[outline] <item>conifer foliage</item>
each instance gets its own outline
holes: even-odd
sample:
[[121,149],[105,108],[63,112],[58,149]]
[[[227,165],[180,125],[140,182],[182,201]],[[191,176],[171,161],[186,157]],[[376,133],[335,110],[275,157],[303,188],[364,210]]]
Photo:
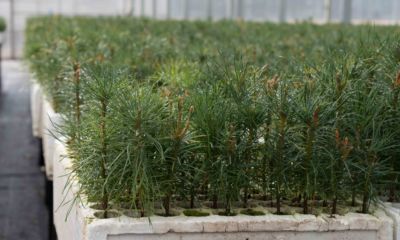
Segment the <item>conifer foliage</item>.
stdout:
[[[307,214],[327,213],[332,215],[352,211],[370,212],[378,199],[399,201],[400,141],[400,117],[399,30],[391,27],[347,26],[317,26],[309,24],[281,25],[221,21],[214,22],[156,21],[127,18],[69,18],[54,16],[32,19],[28,22],[25,55],[33,72],[57,111],[63,114],[65,121],[60,130],[66,139],[69,155],[73,162],[72,173],[78,179],[82,193],[103,212],[103,217],[112,217],[111,209],[126,209],[134,212],[134,216],[141,217],[154,215],[174,216],[180,208],[208,208],[216,214],[231,216],[241,213],[258,215],[267,212],[282,214],[297,212]],[[204,217],[209,213],[191,211],[185,213]],[[263,211],[253,210],[261,207]]]

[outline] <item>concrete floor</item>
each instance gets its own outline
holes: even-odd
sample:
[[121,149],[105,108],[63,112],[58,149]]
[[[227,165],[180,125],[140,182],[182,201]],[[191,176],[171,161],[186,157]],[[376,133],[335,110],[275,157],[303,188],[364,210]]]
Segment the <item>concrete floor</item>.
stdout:
[[20,61],[6,61],[2,63],[2,92],[0,98],[0,240],[47,240],[49,233],[49,217],[45,202],[46,192],[46,183],[44,175],[40,169],[39,163],[41,155],[39,141],[32,136],[31,131],[29,76]]

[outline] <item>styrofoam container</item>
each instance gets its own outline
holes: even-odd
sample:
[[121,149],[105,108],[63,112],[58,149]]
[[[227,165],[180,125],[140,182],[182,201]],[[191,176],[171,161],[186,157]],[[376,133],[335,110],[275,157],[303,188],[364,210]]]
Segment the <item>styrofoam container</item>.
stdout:
[[394,230],[393,231],[394,234],[393,239],[396,240],[400,240],[400,203],[392,203],[386,202],[382,204],[386,214],[393,219]]
[[42,114],[41,118],[42,124],[42,141],[43,151],[45,166],[46,176],[49,180],[53,180],[53,162],[55,143],[57,138],[60,137],[57,129],[60,125],[63,119],[61,114],[55,112],[50,103],[46,98],[43,98],[42,103]]
[[42,131],[43,127],[42,122],[42,115],[43,115],[42,111],[43,97],[43,93],[41,87],[36,82],[32,82],[31,89],[31,94],[30,98],[31,102],[31,108],[32,128],[32,133],[34,137],[41,138],[42,136]]

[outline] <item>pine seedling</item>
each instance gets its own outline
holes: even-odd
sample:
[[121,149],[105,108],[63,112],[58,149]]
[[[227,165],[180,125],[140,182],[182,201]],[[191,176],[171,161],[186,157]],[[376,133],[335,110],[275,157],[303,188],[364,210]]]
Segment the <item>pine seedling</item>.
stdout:
[[353,160],[353,171],[357,173],[358,178],[360,182],[357,192],[361,195],[362,202],[361,213],[368,213],[369,208],[371,201],[376,200],[378,193],[378,186],[382,184],[383,176],[387,175],[389,171],[388,160],[382,157],[382,153],[394,148],[392,139],[394,134],[389,130],[385,130],[384,127],[388,122],[383,117],[382,111],[384,104],[379,84],[377,83],[365,83],[360,80],[354,83],[357,89],[353,96],[352,110],[354,114],[349,123],[354,137],[354,150],[352,155]]
[[[64,129],[68,131],[68,142],[70,144],[79,144],[79,132],[82,112],[81,108],[83,100],[82,92],[81,88],[81,73],[82,75],[81,67],[79,63],[75,63],[68,67],[70,68],[64,70],[65,75],[64,78],[66,82],[65,87],[71,95],[67,94],[63,97],[66,103],[70,103],[62,111],[65,116],[66,116],[64,121],[66,125]],[[67,129],[67,124],[68,126],[68,130]]]
[[[391,144],[396,145],[400,142],[398,123],[400,119],[399,96],[400,88],[399,64],[399,47],[398,43],[399,35],[389,35],[379,41],[379,54],[373,56],[378,59],[377,61],[375,81],[382,85],[381,93],[385,99],[384,104],[385,111],[383,113],[384,118],[386,123],[384,127],[385,131],[390,131],[394,133]],[[398,161],[400,158],[400,154],[399,147],[395,147],[383,153],[384,154],[380,157],[389,159],[390,168],[390,172],[386,178],[387,184],[386,182],[388,193],[380,192],[389,202],[398,200],[398,188],[399,184],[398,180],[399,166]]]
[[332,196],[331,217],[335,214],[337,214],[337,207],[339,195],[339,186],[340,182],[342,182],[344,177],[343,172],[347,172],[345,170],[346,162],[351,151],[352,147],[347,137],[342,138],[341,132],[344,127],[342,125],[344,113],[343,106],[345,102],[345,98],[346,94],[345,89],[345,83],[340,75],[336,73],[335,80],[335,99],[332,101],[335,105],[335,149],[337,154],[333,154],[333,157],[331,157],[330,186],[332,192]]
[[239,134],[236,130],[234,125],[230,124],[227,128],[227,132],[221,137],[221,141],[218,146],[223,154],[219,160],[218,158],[219,163],[215,165],[220,167],[220,172],[218,178],[219,189],[220,193],[219,196],[225,203],[225,211],[220,215],[231,216],[237,215],[233,210],[233,201],[237,200],[240,194],[240,190],[241,186],[240,182],[243,177],[242,174],[243,174],[242,163],[240,159],[241,156],[244,152],[245,144],[238,142],[238,138]]
[[259,167],[258,154],[260,132],[257,130],[264,124],[267,117],[267,109],[261,96],[263,89],[263,81],[265,77],[263,71],[257,68],[250,67],[247,63],[242,60],[233,59],[235,65],[231,66],[226,63],[222,66],[223,72],[223,88],[228,101],[232,101],[232,118],[236,131],[240,132],[238,141],[244,148],[243,153],[238,156],[240,164],[243,169],[242,177],[243,185],[243,207],[247,209],[250,190],[253,188],[252,183],[254,181],[255,169]]
[[221,89],[215,85],[204,91],[199,92],[196,95],[191,97],[191,103],[195,108],[196,110],[193,114],[192,120],[194,129],[197,129],[199,136],[199,143],[203,144],[204,157],[202,169],[204,181],[203,184],[207,188],[209,187],[209,192],[212,202],[212,207],[217,208],[218,197],[219,193],[219,185],[218,181],[221,167],[219,164],[221,164],[220,158],[224,154],[218,146],[221,140],[221,137],[226,130],[226,122],[229,121],[230,116],[231,106],[222,96]]
[[282,214],[281,208],[283,195],[284,193],[285,179],[283,175],[289,167],[289,159],[291,151],[291,131],[293,122],[291,109],[289,104],[292,97],[289,92],[290,84],[289,82],[282,80],[275,76],[273,79],[267,80],[265,84],[267,101],[271,104],[272,119],[270,133],[269,137],[264,139],[268,145],[270,147],[263,150],[267,152],[271,152],[271,156],[269,164],[269,174],[271,179],[270,184],[271,184],[270,189],[272,190],[275,197],[276,205],[276,214]]
[[[325,90],[327,105],[332,107],[327,118],[332,119],[326,126],[329,132],[327,138],[327,144],[324,148],[326,152],[325,154],[327,162],[322,162],[322,167],[329,170],[324,174],[322,174],[319,181],[325,182],[321,178],[325,174],[327,176],[325,186],[329,191],[323,191],[318,194],[325,195],[320,197],[327,197],[324,201],[324,206],[327,206],[328,202],[327,199],[331,201],[331,218],[337,213],[337,207],[339,200],[345,199],[348,189],[344,188],[342,183],[349,182],[353,179],[349,171],[349,155],[353,148],[348,136],[349,134],[346,129],[345,122],[349,115],[346,105],[350,94],[347,85],[350,77],[355,65],[350,56],[344,63],[328,62],[321,66],[318,72],[318,78],[321,78],[323,87]],[[321,184],[322,189],[325,184]]]
[[115,182],[113,178],[118,176],[109,175],[109,167],[117,152],[115,139],[116,135],[116,127],[113,123],[113,103],[122,75],[120,71],[112,69],[106,66],[102,67],[97,66],[83,69],[85,81],[85,85],[81,87],[84,91],[86,100],[82,110],[83,114],[81,117],[81,128],[80,132],[81,136],[77,152],[79,159],[75,159],[74,166],[74,171],[78,177],[83,188],[87,190],[88,198],[99,203],[104,212],[104,217],[107,217],[107,212],[109,209],[110,193],[114,187]]
[[[190,129],[191,123],[191,116],[194,110],[194,106],[190,106],[189,109],[185,109],[184,103],[185,99],[184,96],[180,96],[177,103],[169,102],[170,106],[170,111],[166,119],[165,132],[165,138],[161,141],[164,152],[164,157],[160,163],[162,173],[159,174],[163,197],[163,206],[165,210],[165,216],[171,216],[171,202],[173,195],[177,190],[177,185],[181,180],[179,178],[182,168],[181,164],[187,161],[185,159],[193,155],[194,146],[193,141],[194,136]],[[174,100],[168,99],[169,101]]]
[[[334,108],[324,100],[326,97],[321,90],[317,88],[315,80],[311,79],[311,77],[307,72],[305,81],[296,93],[297,99],[292,102],[291,106],[296,117],[296,127],[298,131],[300,144],[298,146],[299,157],[296,164],[299,169],[299,174],[303,175],[300,187],[303,196],[303,214],[309,214],[309,200],[314,200],[320,189],[322,179],[321,168],[324,164],[327,158],[325,149],[329,144],[329,137],[332,132],[331,129],[333,122],[331,118]],[[322,190],[319,194],[323,194]]]
[[117,176],[115,185],[113,191],[113,198],[120,202],[126,203],[133,209],[138,211],[140,217],[149,216],[154,212],[154,205],[159,193],[159,184],[156,179],[158,164],[164,157],[159,135],[165,125],[163,117],[166,116],[167,110],[162,100],[157,93],[152,92],[152,87],[138,85],[132,86],[126,85],[125,89],[121,89],[115,103],[114,125],[118,128],[118,140],[117,144],[120,151],[117,158],[110,164],[109,170],[109,174]]
[[[81,82],[81,68],[79,63],[74,63],[73,67],[74,75],[73,79],[74,77],[75,95],[74,107],[75,106],[74,112],[76,124],[78,127],[78,129],[80,124],[81,118],[80,120],[81,116],[81,92],[80,88]],[[79,138],[79,136],[76,137]]]
[[204,150],[199,149],[194,152],[192,156],[189,157],[183,165],[184,169],[181,174],[181,178],[186,180],[181,182],[181,194],[183,199],[189,199],[189,208],[192,209],[196,207],[195,201],[200,188],[204,184],[204,180],[203,176],[205,175],[204,170]]
[[272,134],[272,106],[269,97],[275,98],[276,91],[279,79],[277,75],[276,75],[271,79],[268,78],[268,65],[264,65],[260,70],[260,77],[264,79],[264,86],[260,87],[265,91],[261,95],[266,112],[265,123],[260,128],[261,133],[262,137],[258,139],[258,140],[261,145],[261,156],[259,160],[258,166],[260,166],[259,173],[258,171],[259,177],[260,185],[263,196],[262,197],[266,202],[268,194],[270,190],[270,182],[272,179],[272,150],[271,152],[272,146],[271,140]]
[[344,182],[344,174],[343,172],[347,171],[347,166],[343,167],[348,164],[346,163],[353,148],[347,137],[342,138],[338,129],[336,129],[335,136],[335,142],[336,150],[338,150],[338,156],[334,156],[330,168],[331,168],[330,177],[330,181],[332,193],[332,197],[331,216],[332,218],[337,212],[337,207],[340,194],[339,187],[340,183]]
[[[398,123],[400,119],[400,72],[398,72],[396,78],[393,80],[392,87],[389,91],[389,105],[388,103],[390,121],[386,127],[390,129],[394,132],[398,132]],[[390,152],[390,158],[391,172],[389,180],[389,191],[388,202],[394,202],[398,197],[396,193],[396,189],[398,189],[399,183],[398,174],[400,167],[398,163],[400,157],[400,153],[399,148],[393,148]],[[397,133],[396,136],[393,138],[394,144],[398,144],[400,141]]]

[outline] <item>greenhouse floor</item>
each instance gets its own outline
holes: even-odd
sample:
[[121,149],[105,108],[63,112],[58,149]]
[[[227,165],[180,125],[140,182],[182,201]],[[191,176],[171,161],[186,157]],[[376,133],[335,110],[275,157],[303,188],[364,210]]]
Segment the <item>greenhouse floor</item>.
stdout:
[[45,240],[49,239],[49,217],[46,205],[46,181],[39,164],[41,156],[39,141],[32,136],[30,110],[30,90],[29,75],[20,61],[4,61],[2,64],[2,90],[0,98],[0,210],[0,239],[31,240]]

